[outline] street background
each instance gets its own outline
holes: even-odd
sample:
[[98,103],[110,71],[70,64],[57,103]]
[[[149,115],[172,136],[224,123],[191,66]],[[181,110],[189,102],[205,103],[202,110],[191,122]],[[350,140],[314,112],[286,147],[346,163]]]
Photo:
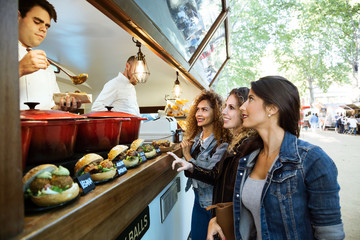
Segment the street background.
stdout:
[[338,181],[341,189],[340,192],[340,200],[342,216],[346,237],[346,239],[360,240],[360,155],[360,136],[340,134],[333,131],[322,131],[318,130],[314,131],[310,129],[308,131],[302,130],[299,138],[321,147],[334,161],[338,169]]

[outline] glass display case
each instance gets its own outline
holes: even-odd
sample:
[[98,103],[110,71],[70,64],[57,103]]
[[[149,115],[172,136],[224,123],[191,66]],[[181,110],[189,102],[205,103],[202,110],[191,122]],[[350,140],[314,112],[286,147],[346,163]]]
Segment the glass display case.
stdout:
[[219,73],[229,58],[229,43],[228,4],[227,0],[158,0],[154,1],[144,0],[114,0],[110,1],[88,0],[88,1],[112,19],[132,35],[144,43],[164,60],[181,72],[183,76],[200,88],[209,88],[214,82]]
[[150,1],[146,0],[135,0],[136,4],[141,8],[150,19],[161,31],[164,35],[187,61],[189,61],[192,55],[196,50],[221,12],[222,8],[221,0],[214,1],[212,0],[202,0],[198,1],[188,0],[183,1],[167,0]]

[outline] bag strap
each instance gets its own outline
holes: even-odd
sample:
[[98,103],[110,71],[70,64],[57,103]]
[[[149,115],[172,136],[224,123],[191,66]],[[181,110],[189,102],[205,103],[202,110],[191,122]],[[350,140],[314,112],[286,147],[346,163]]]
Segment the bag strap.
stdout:
[[212,205],[211,205],[207,207],[206,206],[206,210],[210,210],[216,208],[221,208],[228,207],[233,205],[233,202],[221,202],[223,203],[219,203]]
[[206,208],[207,211],[213,209],[217,207],[217,204],[213,205],[211,205],[207,207]]

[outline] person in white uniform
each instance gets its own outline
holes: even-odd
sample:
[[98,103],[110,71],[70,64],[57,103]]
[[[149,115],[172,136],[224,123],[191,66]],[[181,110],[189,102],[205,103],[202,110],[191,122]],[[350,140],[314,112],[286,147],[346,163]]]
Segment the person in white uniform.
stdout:
[[106,106],[111,106],[113,111],[123,112],[135,115],[140,116],[139,106],[138,106],[135,86],[137,83],[137,81],[133,74],[136,59],[135,56],[132,56],[127,60],[124,73],[119,72],[118,76],[108,81],[104,86],[102,90],[92,106],[91,111],[107,111]]
[[33,47],[39,46],[46,36],[52,19],[56,22],[57,16],[55,9],[47,0],[19,0],[18,16],[19,32],[18,52],[19,66],[20,109],[29,109],[23,102],[39,102],[40,104],[35,108],[47,110],[51,109],[69,111],[75,111],[81,106],[81,102],[72,97],[62,98],[59,105],[55,105],[53,98],[53,93],[60,93],[55,74],[47,59],[46,54],[43,50],[32,50]]

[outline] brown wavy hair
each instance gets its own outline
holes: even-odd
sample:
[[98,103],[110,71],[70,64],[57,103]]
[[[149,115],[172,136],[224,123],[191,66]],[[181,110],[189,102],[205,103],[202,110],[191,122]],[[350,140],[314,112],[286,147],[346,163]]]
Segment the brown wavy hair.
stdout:
[[195,99],[191,107],[188,115],[186,119],[187,127],[184,135],[184,139],[188,140],[192,140],[195,136],[201,132],[202,128],[197,125],[196,116],[197,107],[200,102],[204,100],[207,100],[214,113],[214,136],[217,141],[218,145],[224,142],[231,142],[231,133],[229,129],[223,128],[223,119],[221,109],[222,109],[223,101],[221,97],[217,93],[212,90],[203,90],[201,94]]
[[[247,128],[243,128],[242,125],[240,129],[236,129],[236,131],[232,130],[233,137],[228,147],[228,152],[233,152],[236,147],[242,143],[245,138],[248,138],[257,135],[257,134],[256,130]],[[247,100],[249,91],[249,88],[245,87],[239,87],[241,88],[236,88],[232,89],[228,96],[228,98],[232,95],[236,96],[237,101],[239,109],[243,103]],[[240,115],[241,121],[241,125],[243,122],[242,118]]]

